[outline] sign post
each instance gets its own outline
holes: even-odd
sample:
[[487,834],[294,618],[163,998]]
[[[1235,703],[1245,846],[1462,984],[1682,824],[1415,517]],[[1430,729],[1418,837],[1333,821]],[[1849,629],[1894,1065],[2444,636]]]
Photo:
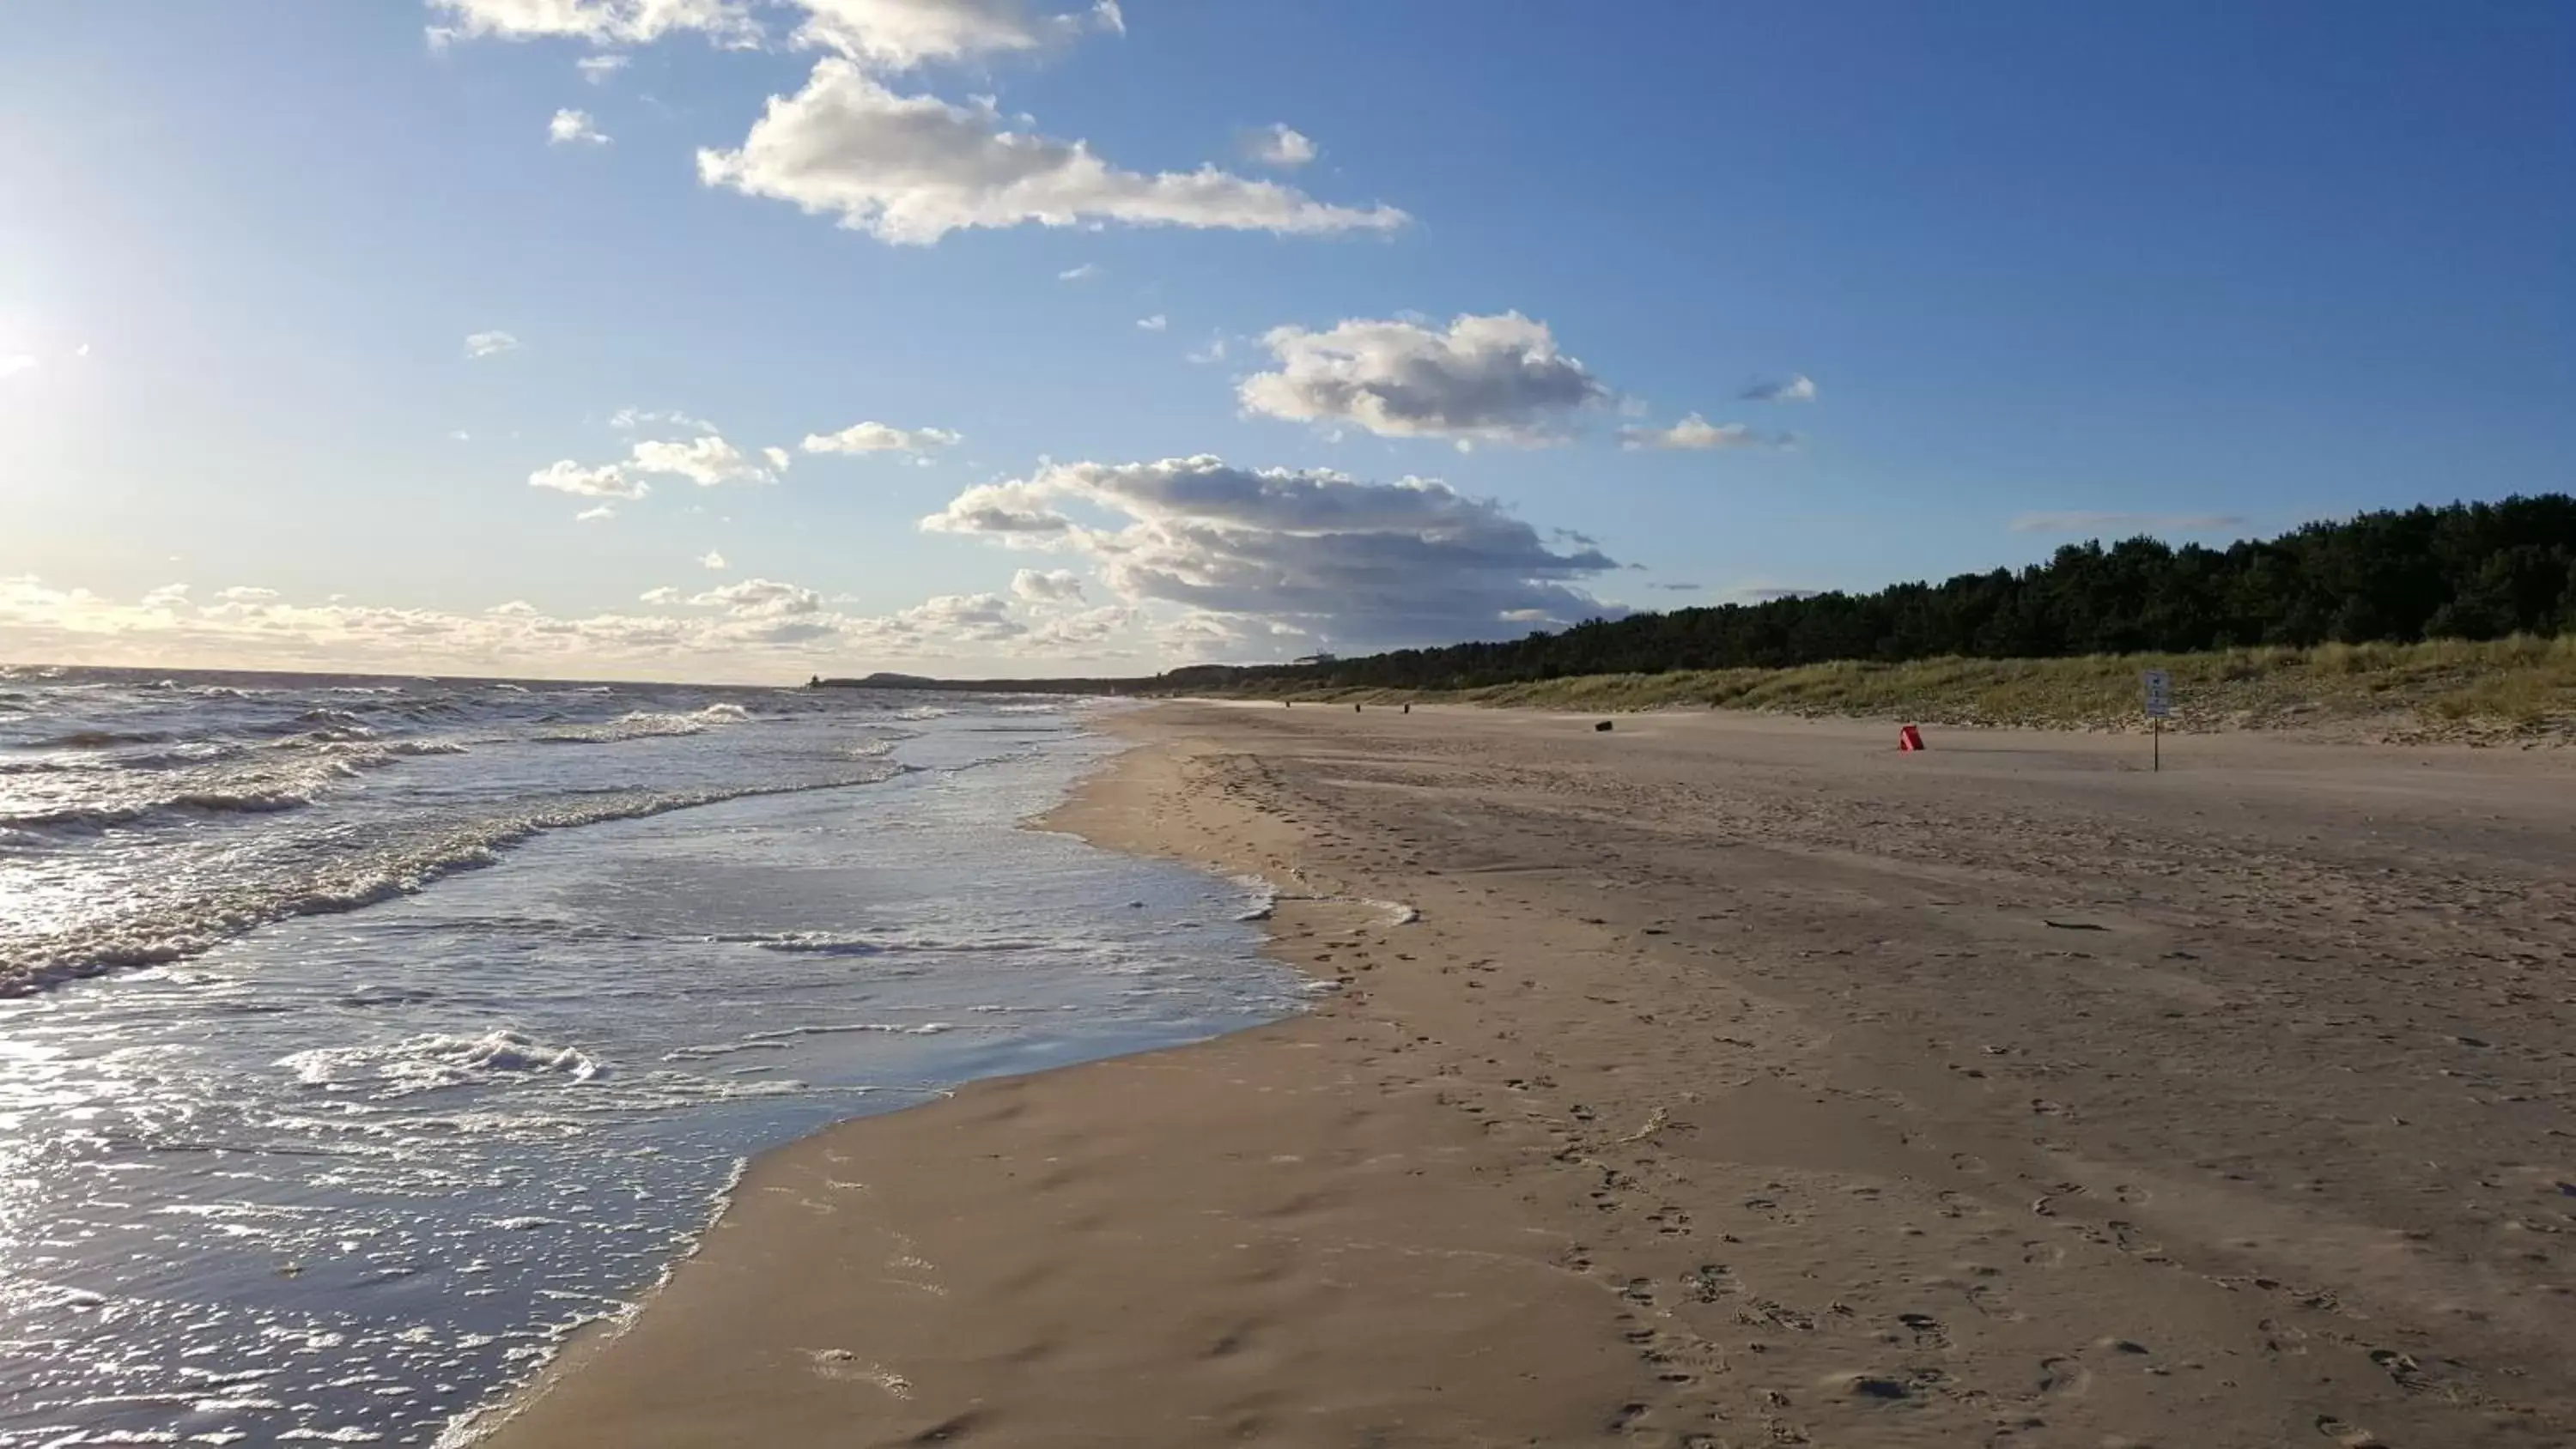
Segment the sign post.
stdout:
[[2163,669],[2146,669],[2143,674],[2145,712],[2151,723],[2151,771],[2160,772],[2161,721],[2171,714],[2170,673]]

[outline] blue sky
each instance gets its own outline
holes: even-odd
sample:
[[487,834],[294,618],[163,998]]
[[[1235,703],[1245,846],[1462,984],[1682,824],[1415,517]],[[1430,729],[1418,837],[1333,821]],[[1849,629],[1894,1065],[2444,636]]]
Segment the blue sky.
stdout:
[[2576,419],[2574,12],[2554,4],[1641,4],[906,0],[250,0],[225,6],[18,0],[0,8],[0,659],[759,679],[884,668],[969,674],[1115,671],[1515,633],[1596,612],[1884,582],[2036,560],[2065,538],[2146,532],[2218,542],[2363,508],[2563,488]]

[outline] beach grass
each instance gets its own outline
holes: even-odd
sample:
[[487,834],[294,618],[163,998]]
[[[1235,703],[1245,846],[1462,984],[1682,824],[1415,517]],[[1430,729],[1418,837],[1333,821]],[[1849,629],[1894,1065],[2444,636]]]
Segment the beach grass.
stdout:
[[1436,702],[1606,712],[1691,708],[1723,708],[1818,716],[1885,717],[1940,724],[2143,731],[2140,672],[2153,667],[2171,672],[2174,713],[2165,728],[2186,731],[2366,724],[2398,737],[2576,738],[2576,637],[2514,637],[2501,640],[2247,648],[2188,654],[2098,655],[2053,659],[1934,659],[1891,664],[1851,661],[1797,667],[1579,676],[1451,691],[1350,688],[1284,692],[1290,700],[1345,703]]

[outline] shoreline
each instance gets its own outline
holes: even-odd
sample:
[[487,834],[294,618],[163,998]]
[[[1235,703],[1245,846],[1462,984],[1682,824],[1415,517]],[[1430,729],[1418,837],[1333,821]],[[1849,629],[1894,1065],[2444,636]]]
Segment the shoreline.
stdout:
[[[1542,715],[1489,721],[1168,704],[1109,723],[1140,743],[1034,826],[1283,885],[1267,953],[1338,988],[1303,1015],[1192,1045],[967,1085],[949,1100],[843,1123],[756,1159],[714,1227],[622,1333],[562,1357],[481,1442],[499,1447],[783,1443],[1844,1443],[2339,1442],[2547,1444],[2576,1420],[2576,1391],[2543,1347],[2571,1325],[2566,1291],[2410,1182],[2369,1183],[2409,1147],[2342,1120],[2391,1090],[2480,1181],[2514,1178],[2538,1226],[2548,1205],[2542,1118],[2568,1101],[2535,1043],[2501,1114],[2432,1102],[2433,1087],[2318,1078],[2338,1057],[2231,1102],[2237,1083],[2164,1078],[2223,1029],[2231,1054],[2272,995],[2189,962],[2283,974],[2318,997],[2337,988],[2282,945],[2351,952],[2372,942],[2294,918],[2333,893],[2284,846],[2272,812],[2209,826],[2210,807],[2290,778],[2331,817],[2417,831],[2463,800],[2498,812],[2418,845],[2564,863],[2511,813],[2570,780],[2541,760],[2264,742],[2203,749],[2154,785],[2100,744],[1953,733],[1901,776],[1868,729],[1653,718],[1596,741]],[[1919,860],[1799,797],[1835,791],[1942,846]],[[2467,930],[2502,948],[2527,922],[2501,907],[2489,922],[2374,920],[2388,937]],[[2490,1035],[2373,1043],[2399,1079]],[[1940,979],[1946,959],[2011,957],[2011,991]],[[2180,893],[2253,872],[2246,920]],[[2434,912],[2458,880],[2381,879],[2381,893]],[[2153,819],[2099,818],[2076,788],[2119,794]],[[2283,1020],[2271,1063],[2287,1074],[2313,1030]],[[2475,1002],[2358,1000],[2459,1018]],[[2208,848],[2212,871],[2172,858],[2165,836]],[[2128,826],[2125,852],[2091,851],[2085,837]],[[2016,918],[1966,927],[1952,918],[1993,904]]]

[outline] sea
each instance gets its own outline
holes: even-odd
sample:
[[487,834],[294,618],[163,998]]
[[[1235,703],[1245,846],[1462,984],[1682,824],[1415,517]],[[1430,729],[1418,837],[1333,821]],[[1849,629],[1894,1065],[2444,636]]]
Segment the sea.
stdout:
[[1298,1011],[1300,982],[1259,955],[1258,888],[1028,826],[1119,747],[1091,726],[1112,704],[1030,696],[0,667],[0,1449],[116,1444],[461,1444],[580,1327],[627,1317],[708,1226],[748,1156],[838,1120],[938,1099],[963,1082],[1196,1040]]

